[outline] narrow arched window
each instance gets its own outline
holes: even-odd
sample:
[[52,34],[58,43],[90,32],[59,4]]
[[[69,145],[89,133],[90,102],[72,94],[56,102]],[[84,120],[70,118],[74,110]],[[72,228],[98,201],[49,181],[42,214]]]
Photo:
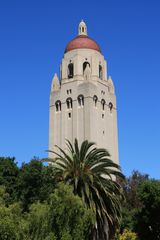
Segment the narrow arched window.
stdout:
[[68,78],[73,78],[74,74],[74,67],[73,63],[70,63],[68,66]]
[[56,101],[55,105],[56,109],[56,113],[57,112],[61,111],[61,101],[57,100],[59,101]]
[[58,103],[55,104],[56,108],[56,112],[58,112],[58,107],[59,109]]
[[99,77],[102,81],[103,76],[102,71],[102,67],[103,66],[99,65]]
[[113,103],[111,102],[109,102],[109,106],[108,104],[110,111],[111,113],[113,108]]
[[102,106],[102,110],[105,110],[105,100],[103,98],[101,101]]
[[72,109],[72,98],[68,98],[66,101],[67,105],[67,109]]
[[83,95],[79,95],[77,99],[78,101],[78,105],[79,107],[83,107],[84,105],[84,96]]
[[70,104],[68,100],[66,101],[67,105],[67,109],[71,108],[70,107]]
[[95,95],[93,96],[93,100],[96,108],[97,105],[98,97]]
[[90,68],[90,63],[87,61],[86,60],[83,64],[83,74],[86,68],[86,67],[88,63]]

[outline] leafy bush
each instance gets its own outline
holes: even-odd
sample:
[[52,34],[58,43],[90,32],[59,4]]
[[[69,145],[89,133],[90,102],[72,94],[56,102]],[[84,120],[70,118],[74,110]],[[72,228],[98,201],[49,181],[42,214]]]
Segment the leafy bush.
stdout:
[[127,229],[126,228],[122,234],[117,234],[116,240],[138,240],[136,233],[133,232]]
[[81,199],[73,194],[71,189],[69,186],[60,184],[53,194],[50,195],[48,202],[44,203],[35,203],[31,205],[29,215],[28,213],[29,231],[29,236],[31,240],[57,239],[58,240],[84,240],[88,239],[91,228],[93,224],[93,215],[90,210],[86,209]]

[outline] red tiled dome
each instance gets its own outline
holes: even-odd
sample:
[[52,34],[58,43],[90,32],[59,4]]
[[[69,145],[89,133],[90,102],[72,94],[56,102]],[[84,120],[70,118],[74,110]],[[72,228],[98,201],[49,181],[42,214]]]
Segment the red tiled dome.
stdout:
[[83,48],[87,49],[91,49],[101,52],[99,45],[93,40],[87,36],[85,35],[78,35],[78,36],[69,42],[65,49],[65,53],[66,53],[72,50],[77,49],[83,49],[81,48],[85,49]]

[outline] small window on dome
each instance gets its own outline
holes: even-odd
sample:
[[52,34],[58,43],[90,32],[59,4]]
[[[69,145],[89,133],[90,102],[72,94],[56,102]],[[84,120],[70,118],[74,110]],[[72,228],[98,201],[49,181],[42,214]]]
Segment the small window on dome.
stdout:
[[102,71],[102,67],[103,66],[99,65],[99,77],[102,81],[103,76]]
[[83,74],[85,70],[85,69],[87,65],[88,63],[90,68],[90,63],[87,61],[86,60],[83,64]]
[[68,78],[73,78],[74,74],[74,67],[73,63],[70,63],[68,66]]

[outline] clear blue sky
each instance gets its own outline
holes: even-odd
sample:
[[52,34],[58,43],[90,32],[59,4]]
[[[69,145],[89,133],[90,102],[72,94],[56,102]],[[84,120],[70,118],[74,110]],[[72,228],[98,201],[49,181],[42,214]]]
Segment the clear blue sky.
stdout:
[[49,0],[42,1],[32,0],[0,0],[0,156],[15,156],[19,164],[29,161],[34,156],[42,157],[46,156],[45,150],[48,149],[49,96],[51,81],[55,72],[59,72],[59,65],[61,61],[66,44],[77,34],[77,27],[81,18],[87,22],[89,36],[96,40],[101,47],[102,52],[108,62],[108,70],[113,79],[116,89],[118,112],[119,144],[119,152],[121,165],[123,170],[126,175],[130,175],[133,169],[137,169],[143,173],[148,173],[151,177],[160,178],[160,84],[160,0],[136,0],[132,1],[124,0],[101,0],[76,1],[70,0],[59,1]]

